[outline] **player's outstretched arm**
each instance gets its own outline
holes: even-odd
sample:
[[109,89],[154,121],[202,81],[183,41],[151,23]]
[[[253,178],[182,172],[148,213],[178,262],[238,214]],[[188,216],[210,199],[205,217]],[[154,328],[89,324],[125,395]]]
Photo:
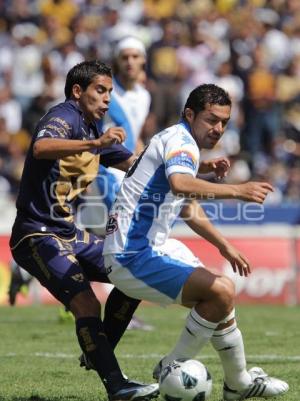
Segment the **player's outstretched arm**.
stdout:
[[245,256],[243,255],[227,241],[225,237],[220,233],[210,221],[203,209],[196,200],[188,201],[182,209],[181,216],[188,226],[196,233],[214,245],[219,251],[231,264],[234,272],[238,271],[241,276],[247,276],[251,271],[249,262]]
[[169,181],[172,192],[176,195],[181,195],[188,198],[197,199],[237,199],[245,201],[258,203],[262,204],[270,191],[273,191],[273,187],[269,183],[263,182],[249,182],[241,184],[232,185],[228,184],[216,184],[201,179],[195,178],[191,175],[187,174],[181,174],[177,173],[169,176]]
[[108,147],[114,144],[121,143],[125,140],[125,133],[123,129],[119,127],[112,127],[105,132],[100,138],[92,140],[75,140],[71,139],[49,138],[42,138],[38,140],[34,143],[33,150],[33,154],[36,159],[48,159],[53,160],[77,154],[85,151],[89,151],[96,148],[103,148]]

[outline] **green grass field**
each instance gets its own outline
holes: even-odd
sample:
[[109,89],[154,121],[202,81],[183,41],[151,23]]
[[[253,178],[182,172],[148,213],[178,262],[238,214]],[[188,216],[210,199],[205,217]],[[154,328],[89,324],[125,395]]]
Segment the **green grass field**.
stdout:
[[[38,306],[34,307],[0,308],[0,401],[94,401],[106,400],[105,392],[95,373],[80,369],[77,358],[80,353],[76,340],[72,323],[58,323],[58,307]],[[290,390],[286,395],[281,397],[282,401],[300,401],[300,308],[294,308],[258,305],[237,307],[239,326],[243,332],[249,367],[259,365],[270,374],[280,377],[289,382]],[[117,354],[123,371],[132,378],[150,382],[152,369],[156,363],[175,343],[184,321],[187,311],[179,307],[172,307],[165,309],[157,307],[145,307],[140,309],[138,315],[154,326],[155,330],[151,332],[133,331],[127,332],[117,350]],[[222,376],[221,368],[217,356],[210,346],[207,346],[198,357],[208,368],[213,377],[213,391],[210,401],[221,400]]]

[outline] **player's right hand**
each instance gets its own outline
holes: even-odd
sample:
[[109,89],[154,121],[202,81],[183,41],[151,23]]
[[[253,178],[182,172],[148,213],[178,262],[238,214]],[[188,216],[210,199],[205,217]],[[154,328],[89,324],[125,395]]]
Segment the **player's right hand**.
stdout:
[[104,148],[104,147],[108,147],[114,144],[120,144],[125,141],[126,137],[125,130],[121,127],[110,127],[99,139],[99,147]]
[[273,192],[274,188],[269,183],[265,182],[248,182],[246,183],[237,185],[238,195],[237,193],[237,198],[244,201],[253,202],[261,204],[265,201],[265,199],[269,192]]
[[240,252],[233,246],[230,244],[228,244],[223,247],[219,249],[220,253],[224,257],[230,262],[234,272],[236,273],[238,272],[240,276],[244,276],[246,277],[251,273],[251,269],[249,260]]

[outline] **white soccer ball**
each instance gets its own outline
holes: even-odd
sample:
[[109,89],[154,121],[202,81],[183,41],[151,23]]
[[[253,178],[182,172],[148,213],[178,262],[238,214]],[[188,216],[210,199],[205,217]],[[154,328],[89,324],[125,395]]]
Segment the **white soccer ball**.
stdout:
[[178,359],[167,365],[161,372],[159,380],[159,388],[161,396],[167,401],[205,401],[208,399],[212,389],[212,381],[211,376],[206,367],[200,361],[189,359]]

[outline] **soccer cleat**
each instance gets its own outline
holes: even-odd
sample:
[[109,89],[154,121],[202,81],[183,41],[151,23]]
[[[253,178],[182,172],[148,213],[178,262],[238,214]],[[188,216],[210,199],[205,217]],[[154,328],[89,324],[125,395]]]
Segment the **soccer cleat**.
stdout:
[[128,380],[124,386],[120,390],[113,394],[108,394],[109,401],[133,401],[133,400],[137,401],[142,400],[147,401],[154,398],[158,397],[159,393],[159,389],[158,384],[144,384],[134,381]]
[[158,383],[160,375],[162,371],[163,367],[162,363],[163,359],[161,359],[157,364],[154,369],[152,374],[154,381],[155,379]]
[[268,376],[260,367],[254,367],[249,370],[249,373],[253,381],[245,390],[240,391],[232,390],[224,382],[223,395],[223,401],[231,401],[236,400],[241,401],[249,398],[256,397],[261,397],[265,398],[270,397],[275,397],[285,393],[290,389],[287,383],[279,379]]
[[10,285],[9,286],[8,294],[9,298],[9,302],[11,306],[14,306],[16,302],[16,298],[18,293],[22,293],[23,295],[27,295],[29,290],[28,289],[29,284],[31,280],[31,276],[30,278],[24,278],[22,274],[22,272],[20,268],[17,264],[14,264],[12,268]]

